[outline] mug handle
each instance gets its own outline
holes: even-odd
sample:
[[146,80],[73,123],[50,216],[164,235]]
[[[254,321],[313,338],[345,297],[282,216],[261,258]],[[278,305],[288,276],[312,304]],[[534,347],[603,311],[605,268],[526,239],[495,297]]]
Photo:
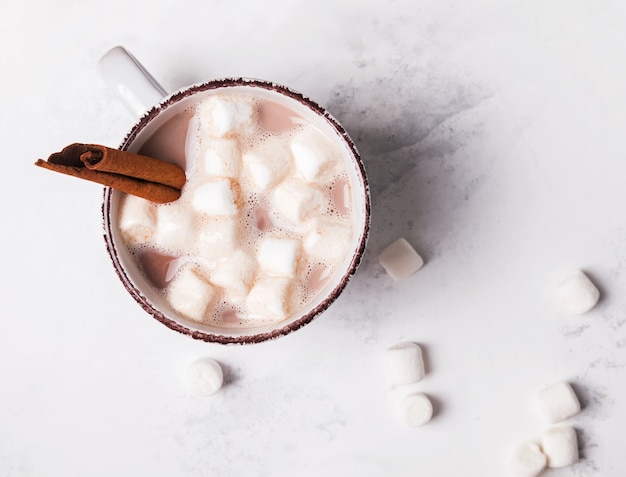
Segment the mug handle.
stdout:
[[136,117],[140,117],[169,94],[134,56],[122,46],[117,46],[105,53],[98,62],[100,73],[105,82],[117,92],[121,100]]

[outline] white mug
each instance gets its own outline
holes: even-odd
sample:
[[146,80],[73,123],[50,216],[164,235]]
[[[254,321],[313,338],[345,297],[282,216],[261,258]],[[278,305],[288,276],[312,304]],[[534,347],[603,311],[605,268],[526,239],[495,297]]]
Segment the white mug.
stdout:
[[270,98],[277,95],[312,113],[313,125],[344,150],[351,163],[348,168],[353,196],[353,239],[342,268],[337,271],[311,303],[282,322],[253,328],[222,328],[192,321],[172,311],[158,294],[154,291],[136,265],[131,254],[124,244],[118,225],[120,202],[124,194],[109,188],[105,188],[102,211],[106,246],[116,271],[125,288],[146,312],[170,328],[199,340],[227,344],[243,344],[260,342],[288,334],[304,326],[325,311],[339,296],[355,273],[364,253],[370,226],[370,200],[369,189],[363,164],[354,144],[342,126],[323,108],[303,95],[283,86],[266,81],[242,78],[217,79],[187,87],[169,95],[136,59],[122,47],[116,47],[103,56],[100,62],[101,71],[104,78],[120,95],[131,111],[140,117],[120,145],[121,150],[136,152],[152,133],[168,120],[202,95],[218,91],[243,91]]

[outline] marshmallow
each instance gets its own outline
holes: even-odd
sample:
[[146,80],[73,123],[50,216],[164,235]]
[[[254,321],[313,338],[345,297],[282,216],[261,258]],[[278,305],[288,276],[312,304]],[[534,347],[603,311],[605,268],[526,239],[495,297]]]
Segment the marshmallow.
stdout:
[[405,279],[417,272],[424,264],[423,260],[413,248],[404,238],[400,238],[391,244],[382,251],[379,256],[379,262],[391,277],[393,280],[397,281]]
[[300,242],[294,239],[265,237],[261,242],[259,246],[258,257],[259,264],[265,273],[271,276],[278,276],[293,277],[296,269],[299,250],[300,250]]
[[272,198],[272,206],[283,218],[293,224],[301,224],[310,215],[324,204],[325,198],[322,191],[298,179],[283,181],[274,191]]
[[310,221],[303,239],[303,246],[307,254],[318,260],[322,260],[332,262],[338,262],[344,255],[352,240],[352,231],[349,225],[343,222],[329,218],[315,218]]
[[201,123],[208,132],[216,136],[221,137],[234,134],[249,126],[252,122],[254,117],[254,109],[250,103],[239,102],[221,97],[211,97],[199,105],[199,110],[201,119]]
[[206,396],[215,394],[223,386],[223,370],[219,363],[215,360],[206,358],[197,360],[191,363],[187,369],[185,379],[187,387],[192,393]]
[[157,226],[154,237],[154,243],[161,249],[177,254],[181,253],[187,248],[189,243],[193,243],[195,239],[194,234],[194,219],[192,211],[181,202],[178,201],[165,204],[160,204],[156,207],[157,215]]
[[294,136],[290,145],[295,161],[296,167],[300,175],[308,182],[318,182],[323,181],[326,175],[325,173],[336,160],[337,156],[337,151],[329,141],[319,132],[312,128],[306,128]]
[[544,389],[538,393],[538,399],[539,405],[543,414],[549,422],[556,423],[569,418],[581,411],[581,407],[578,399],[570,384],[565,382],[561,382]]
[[153,204],[149,201],[133,195],[127,194],[123,202],[120,215],[120,229],[125,239],[132,244],[142,244],[147,242],[152,238],[156,224],[156,215]]
[[215,268],[211,271],[210,278],[212,283],[223,288],[227,294],[229,299],[235,302],[243,300],[248,292],[256,270],[256,263],[253,257],[241,250],[236,250],[233,254],[226,259],[218,262]]
[[229,217],[210,217],[204,222],[202,222],[197,241],[197,252],[199,256],[211,262],[214,262],[220,259],[228,257],[235,249],[237,245],[237,238],[238,221]]
[[254,184],[259,191],[264,191],[280,182],[286,175],[291,165],[292,161],[290,153],[286,148],[279,144],[272,144],[271,146],[266,143],[263,143],[244,153],[242,160],[245,166],[248,170]]
[[401,405],[405,422],[412,427],[419,427],[429,422],[433,414],[433,407],[431,402],[426,395],[419,393],[415,393],[406,396],[403,400]]
[[509,467],[512,477],[536,477],[547,467],[547,458],[537,443],[533,442],[527,442],[517,447],[512,454]]
[[554,427],[543,432],[541,436],[541,442],[544,454],[547,456],[548,463],[548,467],[553,468],[568,466],[577,462],[579,457],[578,452],[578,448],[577,437],[575,429],[571,427]]
[[582,314],[588,311],[595,306],[599,299],[600,294],[598,289],[588,277],[580,270],[577,271],[560,283],[557,288],[557,298],[559,306],[564,312],[574,314]]
[[190,266],[181,268],[171,281],[167,290],[167,299],[173,309],[185,316],[195,321],[202,321],[209,305],[213,299],[215,294],[213,288],[204,277],[201,276],[198,271]]
[[284,277],[267,277],[258,281],[251,289],[246,301],[247,308],[253,317],[263,320],[279,321],[286,317],[289,309],[288,302],[291,284],[291,279]]
[[233,183],[228,179],[219,179],[205,183],[197,188],[194,192],[193,197],[193,206],[199,211],[208,215],[219,216],[231,216],[236,215],[238,211],[237,196],[236,192],[233,188]]
[[414,383],[422,379],[425,375],[425,369],[422,351],[418,344],[410,342],[405,342],[394,345],[386,350],[385,357],[387,376],[390,382],[394,385],[401,385]]
[[241,164],[241,154],[238,141],[234,139],[216,139],[208,142],[210,143],[204,153],[204,169],[207,174],[214,177],[236,178],[239,176]]

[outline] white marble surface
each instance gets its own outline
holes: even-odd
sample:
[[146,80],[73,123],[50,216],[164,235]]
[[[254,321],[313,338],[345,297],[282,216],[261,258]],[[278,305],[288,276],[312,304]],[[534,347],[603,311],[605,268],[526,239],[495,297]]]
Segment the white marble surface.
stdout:
[[[450,0],[348,1],[60,1],[23,0],[3,3],[0,131],[5,149],[0,164],[3,226],[2,327],[0,334],[0,476],[367,476],[503,476],[511,449],[546,428],[532,404],[536,391],[563,379],[573,383],[585,407],[571,422],[579,432],[582,461],[546,475],[619,477],[626,473],[626,449],[620,427],[626,420],[626,173],[624,140],[626,123],[626,3],[617,0],[529,1]],[[301,91],[326,106],[346,126],[363,154],[372,186],[373,228],[365,260],[346,292],[327,313],[297,333],[270,343],[241,348],[200,343],[175,333],[145,315],[123,289],[109,263],[101,235],[99,187],[37,169],[31,163],[75,141],[117,145],[135,120],[96,75],[99,56],[119,43],[127,46],[168,90],[213,77],[240,75],[273,80]],[[437,415],[420,429],[406,428],[394,415],[394,402],[408,390],[389,390],[380,367],[385,348],[405,339],[424,345],[429,373],[415,388],[432,396]],[[601,304],[584,316],[560,315],[554,304],[555,285],[576,268],[586,269],[602,290]],[[393,283],[377,263],[376,254],[398,236],[405,236],[425,257],[427,266],[405,282]],[[187,364],[204,355],[220,360],[228,370],[228,384],[218,395],[205,398],[190,397],[180,382]]]

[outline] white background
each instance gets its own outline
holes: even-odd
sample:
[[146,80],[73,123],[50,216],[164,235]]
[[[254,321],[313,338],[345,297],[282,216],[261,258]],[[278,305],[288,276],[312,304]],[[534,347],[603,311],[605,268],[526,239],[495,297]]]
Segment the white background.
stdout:
[[[538,436],[546,426],[534,405],[535,392],[564,379],[574,384],[585,409],[570,422],[579,432],[581,463],[547,475],[617,477],[626,474],[626,445],[621,430],[626,419],[626,151],[626,3],[617,0],[527,1],[502,0],[300,1],[15,1],[1,0],[0,41],[2,105],[0,109],[2,246],[0,358],[0,476],[398,476],[503,476],[515,445]],[[373,222],[366,258],[350,286],[326,314],[293,335],[258,346],[228,347],[197,342],[169,330],[145,314],[125,292],[110,265],[102,237],[99,186],[34,168],[33,162],[75,141],[117,146],[135,120],[97,75],[99,56],[120,43],[128,47],[169,91],[200,81],[223,76],[246,76],[272,80],[299,90],[325,106],[343,123],[362,153],[372,186]],[[385,348],[405,339],[423,345],[429,375],[413,388],[389,389],[381,365]],[[602,291],[601,303],[587,315],[571,317],[557,311],[555,285],[578,267],[589,273]],[[377,263],[377,254],[398,236],[405,236],[426,259],[426,267],[405,282],[393,283]],[[180,380],[189,362],[206,355],[220,360],[228,372],[228,385],[208,399],[190,396]],[[407,428],[395,415],[397,400],[414,389],[430,395],[437,413],[428,426]]]

